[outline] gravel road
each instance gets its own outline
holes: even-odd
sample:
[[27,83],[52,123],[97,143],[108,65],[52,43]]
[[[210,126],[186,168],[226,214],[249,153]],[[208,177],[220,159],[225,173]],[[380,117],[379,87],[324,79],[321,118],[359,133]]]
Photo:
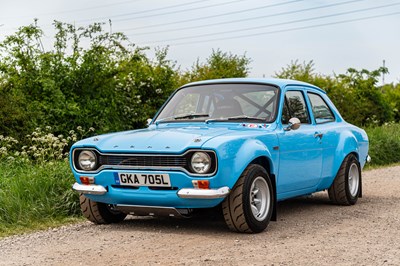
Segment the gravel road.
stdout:
[[29,234],[4,238],[0,240],[0,265],[152,265],[156,264],[169,265],[175,264],[180,265],[400,265],[400,166],[366,171],[363,176],[363,196],[355,206],[347,207],[330,205],[326,191],[310,196],[278,203],[278,222],[271,222],[267,230],[262,233],[253,235],[232,233],[226,228],[223,220],[216,212],[205,214],[195,219],[178,220],[131,217],[121,224],[97,226],[87,222]]

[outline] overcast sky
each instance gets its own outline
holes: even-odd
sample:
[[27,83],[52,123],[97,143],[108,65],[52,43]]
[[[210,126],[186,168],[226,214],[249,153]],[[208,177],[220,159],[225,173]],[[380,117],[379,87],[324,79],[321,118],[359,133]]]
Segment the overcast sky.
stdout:
[[198,58],[202,61],[211,54],[212,48],[240,55],[245,54],[252,59],[250,77],[271,76],[293,60],[306,61],[314,60],[316,71],[323,74],[344,73],[348,67],[372,70],[379,68],[385,60],[391,74],[385,75],[385,82],[400,82],[400,1],[390,0],[307,0],[274,0],[270,1],[254,0],[117,0],[67,0],[0,0],[0,40],[16,31],[18,27],[32,23],[34,18],[38,18],[40,25],[47,36],[43,41],[46,47],[51,48],[53,31],[51,24],[54,19],[79,25],[86,25],[93,22],[106,22],[111,18],[113,32],[120,31],[126,34],[132,42],[140,46],[161,47],[169,45],[169,59],[173,60],[184,69],[189,68]]

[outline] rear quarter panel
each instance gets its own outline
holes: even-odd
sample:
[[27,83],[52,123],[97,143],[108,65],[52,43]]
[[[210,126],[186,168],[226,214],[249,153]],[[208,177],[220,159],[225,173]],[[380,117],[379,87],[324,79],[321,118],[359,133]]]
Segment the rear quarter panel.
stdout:
[[362,168],[364,167],[368,153],[368,137],[364,130],[355,126],[345,122],[335,123],[326,127],[323,141],[325,141],[322,177],[318,190],[322,190],[330,187],[345,157],[351,153],[354,153],[357,157]]

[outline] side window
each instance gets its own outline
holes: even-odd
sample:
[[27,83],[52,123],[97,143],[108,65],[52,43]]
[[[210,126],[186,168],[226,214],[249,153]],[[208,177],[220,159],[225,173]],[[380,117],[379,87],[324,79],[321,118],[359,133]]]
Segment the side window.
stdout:
[[315,121],[318,124],[330,122],[335,121],[335,117],[334,117],[333,113],[322,97],[316,94],[312,93],[308,93],[308,96],[311,103],[313,115],[314,115]]
[[306,123],[306,124],[310,123],[310,121],[304,98],[304,97],[301,91],[287,91],[284,98],[284,103],[282,115],[282,122],[283,124],[287,124],[290,118],[294,117],[298,118],[301,122],[302,123]]

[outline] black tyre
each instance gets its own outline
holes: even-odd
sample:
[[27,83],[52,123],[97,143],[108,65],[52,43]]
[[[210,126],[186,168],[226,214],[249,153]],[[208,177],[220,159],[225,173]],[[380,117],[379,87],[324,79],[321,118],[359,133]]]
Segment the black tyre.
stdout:
[[349,154],[344,160],[331,187],[328,190],[330,200],[334,203],[340,205],[354,205],[357,201],[361,194],[361,168],[359,163],[357,159],[354,154]]
[[274,192],[272,184],[268,174],[264,168],[259,165],[254,164],[247,167],[240,177],[229,195],[222,203],[223,214],[227,225],[232,231],[248,233],[258,233],[263,231],[269,224],[273,212],[274,200]]
[[80,197],[80,202],[81,210],[84,216],[90,221],[96,224],[102,224],[117,223],[123,221],[127,215],[118,211],[111,209],[110,205],[103,203],[93,201],[81,194]]

